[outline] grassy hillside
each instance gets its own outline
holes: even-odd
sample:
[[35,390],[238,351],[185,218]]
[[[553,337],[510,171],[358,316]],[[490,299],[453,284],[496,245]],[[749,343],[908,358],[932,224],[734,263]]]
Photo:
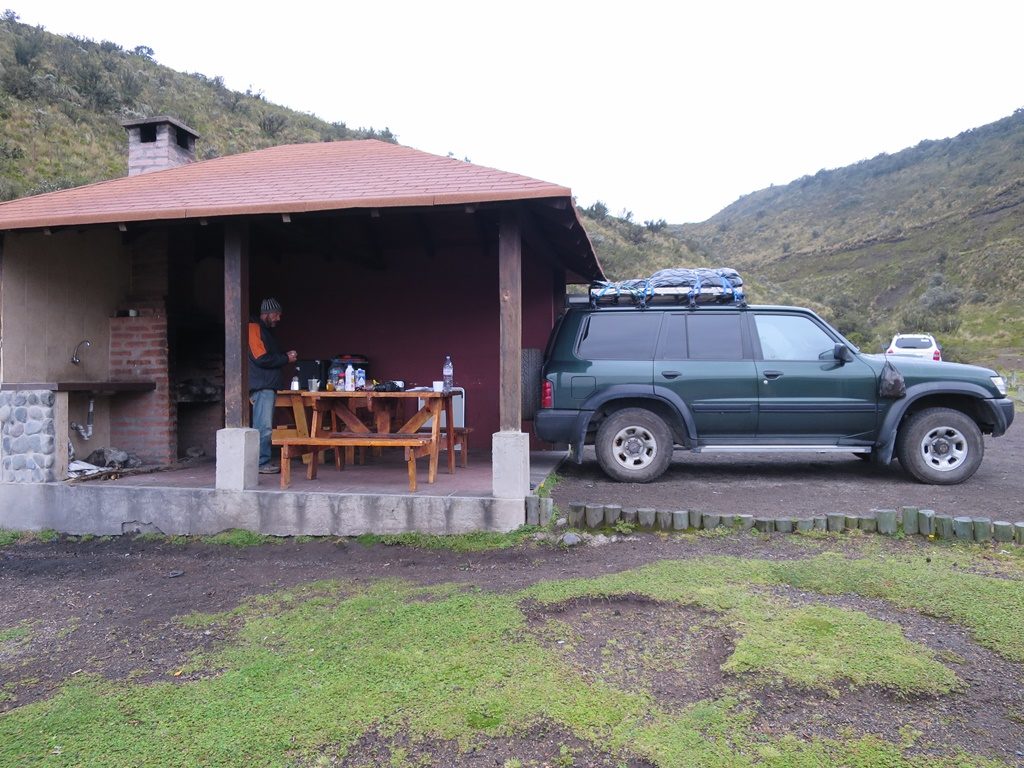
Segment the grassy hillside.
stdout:
[[162,114],[173,115],[201,133],[201,159],[247,151],[277,144],[372,137],[394,141],[389,130],[350,129],[343,123],[332,123],[266,102],[260,93],[233,91],[225,87],[221,78],[179,73],[156,62],[150,49],[141,46],[129,51],[112,42],[60,36],[19,22],[15,13],[7,10],[0,20],[0,200],[121,176],[126,173],[125,132],[120,123],[125,120]]
[[738,268],[760,288],[754,300],[810,303],[823,311],[856,341],[874,352],[897,330],[934,332],[946,348],[948,357],[997,364],[1008,370],[1024,370],[1024,312],[1020,299],[1024,275],[1024,109],[1011,116],[942,141],[926,141],[894,155],[882,155],[844,168],[821,171],[788,184],[750,193],[701,224],[670,227],[672,233],[718,262]]
[[641,224],[635,223],[628,213],[625,218],[610,215],[605,205],[600,201],[587,208],[581,209],[582,220],[608,279],[619,280],[647,276],[660,269],[682,265],[707,266],[704,258],[681,240],[668,232],[668,225],[663,221],[648,221]]

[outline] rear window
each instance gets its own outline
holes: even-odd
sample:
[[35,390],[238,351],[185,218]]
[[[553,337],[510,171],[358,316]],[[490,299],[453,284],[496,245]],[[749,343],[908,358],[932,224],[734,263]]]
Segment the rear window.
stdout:
[[582,333],[577,350],[577,356],[583,359],[596,360],[652,360],[661,321],[661,313],[648,312],[625,313],[621,312],[610,312],[606,314],[590,314]]
[[735,314],[725,315],[706,315],[692,314],[687,319],[687,342],[689,359],[720,360],[740,360],[744,359],[740,316]]
[[895,346],[898,348],[911,349],[929,349],[932,345],[932,340],[927,337],[904,337],[896,340]]

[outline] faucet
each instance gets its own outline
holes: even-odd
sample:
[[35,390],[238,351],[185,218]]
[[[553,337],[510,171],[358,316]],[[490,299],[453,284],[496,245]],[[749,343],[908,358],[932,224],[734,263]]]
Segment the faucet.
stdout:
[[79,355],[79,351],[83,344],[87,347],[91,347],[91,342],[87,339],[86,339],[79,342],[76,346],[73,355],[71,359],[72,364],[78,365],[81,361]]

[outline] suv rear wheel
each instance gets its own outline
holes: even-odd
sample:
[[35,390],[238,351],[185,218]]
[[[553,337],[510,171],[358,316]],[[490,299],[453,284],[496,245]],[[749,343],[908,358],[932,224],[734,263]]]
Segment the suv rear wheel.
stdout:
[[974,474],[982,462],[984,446],[980,429],[971,418],[959,411],[946,408],[930,408],[914,414],[901,426],[897,438],[896,450],[900,463],[906,471],[919,481],[930,484],[950,485],[963,482]]
[[671,431],[660,416],[641,408],[627,408],[610,415],[598,429],[595,441],[596,456],[603,471],[616,481],[645,483],[655,479],[665,472],[672,458],[673,442]]

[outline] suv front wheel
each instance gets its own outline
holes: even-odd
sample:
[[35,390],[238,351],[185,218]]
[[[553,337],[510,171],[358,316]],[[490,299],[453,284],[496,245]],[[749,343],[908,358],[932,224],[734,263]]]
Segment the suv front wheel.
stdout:
[[975,422],[961,411],[945,408],[930,408],[912,415],[901,427],[897,436],[896,450],[900,463],[906,471],[919,481],[930,484],[950,485],[963,482],[974,474],[982,462],[984,446],[980,430]]
[[673,442],[671,431],[660,416],[641,408],[627,408],[614,413],[607,418],[598,429],[595,441],[596,456],[601,467],[608,476],[618,481],[646,483],[655,479],[665,472],[672,458]]

